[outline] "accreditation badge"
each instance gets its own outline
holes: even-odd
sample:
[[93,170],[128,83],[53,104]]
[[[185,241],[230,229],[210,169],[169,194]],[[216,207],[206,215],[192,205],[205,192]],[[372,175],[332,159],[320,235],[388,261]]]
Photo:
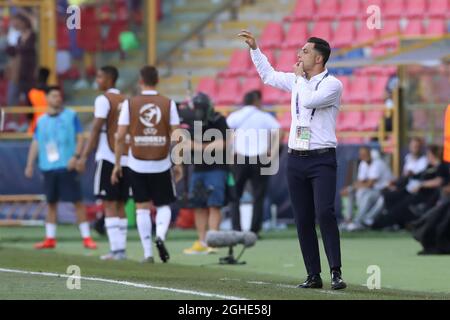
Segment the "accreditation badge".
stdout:
[[46,146],[47,160],[51,163],[57,162],[60,158],[60,154],[59,153],[57,144],[53,141],[52,141],[46,144]]
[[311,131],[310,127],[307,127],[297,126],[296,131],[295,141],[296,149],[303,150],[309,150],[310,148],[311,135]]

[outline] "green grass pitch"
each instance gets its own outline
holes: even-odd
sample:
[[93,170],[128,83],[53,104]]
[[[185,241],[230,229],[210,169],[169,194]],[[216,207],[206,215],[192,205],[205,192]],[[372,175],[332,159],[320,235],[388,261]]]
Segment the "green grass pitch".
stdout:
[[[137,231],[130,229],[128,247],[129,261],[113,262],[100,261],[98,257],[108,251],[107,239],[95,236],[100,246],[99,250],[89,251],[82,248],[77,228],[73,226],[59,226],[58,231],[58,246],[56,250],[37,252],[32,247],[34,242],[42,240],[43,228],[0,228],[0,269],[51,273],[65,276],[68,265],[78,265],[81,269],[81,290],[68,290],[66,284],[67,278],[63,276],[49,276],[33,273],[13,273],[0,270],[0,299],[215,299],[233,298],[254,299],[296,299],[300,300],[323,299],[450,299],[450,256],[416,256],[421,246],[406,233],[365,233],[343,234],[342,241],[344,279],[348,282],[349,288],[344,291],[334,292],[329,290],[330,284],[325,256],[322,255],[324,290],[302,290],[294,288],[305,278],[305,271],[294,229],[280,232],[263,233],[263,238],[256,246],[247,250],[243,257],[247,264],[239,266],[222,266],[217,264],[219,257],[226,255],[227,249],[221,249],[218,254],[203,256],[187,256],[182,253],[183,249],[190,246],[195,238],[194,231],[171,230],[167,243],[171,256],[171,262],[163,265],[157,257],[155,265],[143,265],[139,263],[142,253]],[[381,290],[369,290],[365,284],[369,276],[367,269],[372,264],[381,268]]]

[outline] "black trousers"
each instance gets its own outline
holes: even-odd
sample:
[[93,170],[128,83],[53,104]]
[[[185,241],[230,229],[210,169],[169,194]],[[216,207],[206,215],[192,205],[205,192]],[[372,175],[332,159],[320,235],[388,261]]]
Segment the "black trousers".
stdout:
[[261,168],[266,167],[260,163],[254,164],[249,164],[250,158],[246,157],[245,160],[245,164],[237,164],[234,168],[234,172],[236,183],[236,191],[237,201],[235,201],[231,204],[232,222],[233,230],[239,231],[241,230],[240,217],[240,199],[243,194],[246,182],[250,180],[252,188],[253,204],[253,214],[252,218],[251,231],[257,234],[261,231],[263,219],[263,210],[264,200],[269,180],[269,176],[265,175],[261,175]]
[[288,186],[302,254],[308,275],[320,274],[321,268],[318,239],[316,231],[316,219],[318,221],[324,246],[330,269],[334,269],[341,268],[340,236],[335,213],[336,180],[337,170],[336,152],[335,150],[322,154],[303,156],[288,154],[287,174]]

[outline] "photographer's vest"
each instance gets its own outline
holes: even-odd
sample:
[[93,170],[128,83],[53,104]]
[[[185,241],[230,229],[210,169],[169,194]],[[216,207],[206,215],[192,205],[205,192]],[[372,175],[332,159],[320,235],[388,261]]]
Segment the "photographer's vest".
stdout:
[[141,95],[131,98],[129,101],[130,123],[131,151],[134,158],[146,161],[152,161],[165,159],[169,155],[170,147],[170,114],[171,100],[161,95]]
[[[116,138],[118,127],[118,119],[120,114],[121,108],[122,103],[124,102],[126,98],[124,95],[109,92],[104,94],[104,95],[108,100],[110,104],[110,108],[106,122],[106,132],[108,144],[110,148],[113,153],[115,152],[115,146]],[[122,156],[127,156],[129,151],[129,142],[125,144]]]

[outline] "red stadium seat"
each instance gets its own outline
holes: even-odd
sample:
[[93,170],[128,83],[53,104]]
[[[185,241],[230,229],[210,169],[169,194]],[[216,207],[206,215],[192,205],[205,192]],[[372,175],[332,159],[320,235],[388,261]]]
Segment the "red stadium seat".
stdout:
[[394,46],[398,42],[398,38],[397,33],[399,36],[401,31],[400,29],[400,25],[398,20],[394,19],[392,20],[388,20],[384,21],[384,23],[383,27],[380,32],[380,37],[385,37],[386,39],[380,41],[379,44],[386,47],[390,46]]
[[263,91],[263,100],[264,104],[274,105],[275,104],[282,103],[282,101],[286,99],[286,95],[289,95],[289,100],[290,98],[290,93],[286,92],[270,86],[264,86]]
[[305,22],[295,22],[293,23],[292,23],[288,32],[287,32],[285,41],[282,46],[283,49],[297,49],[305,43],[308,38],[308,34],[307,23]]
[[333,20],[335,17],[337,12],[339,12],[339,4],[337,0],[328,0],[324,1],[321,1],[320,5],[318,6],[316,15],[313,16],[319,20]]
[[280,125],[283,130],[289,131],[291,126],[292,120],[292,116],[290,112],[285,112],[285,113],[278,117],[277,116]]
[[363,144],[365,143],[365,139],[362,137],[343,137],[338,139],[339,144],[346,145],[358,145]]
[[287,72],[292,72],[294,64],[297,62],[297,50],[291,50],[293,49],[289,50],[283,50],[280,55],[275,69],[278,71]]
[[425,0],[409,0],[407,1],[406,2],[406,14],[408,18],[423,18],[424,14],[427,10],[427,1]]
[[364,121],[361,126],[359,130],[366,131],[375,131],[378,129],[380,122],[383,117],[383,111],[382,111],[376,110],[378,111],[369,111],[365,112],[364,117]]
[[363,122],[363,112],[359,111],[349,111],[347,112],[341,112],[337,122],[337,127],[338,131],[346,131],[359,130],[361,125]]
[[223,73],[224,76],[229,77],[241,76],[246,74],[250,68],[251,62],[250,54],[248,50],[238,50],[234,51],[231,57],[229,64],[227,68]]
[[196,92],[201,92],[207,94],[210,98],[214,100],[216,98],[217,94],[217,84],[215,79],[213,78],[202,78],[199,83]]
[[345,0],[347,1],[342,1],[341,4],[339,15],[340,19],[347,19],[356,20],[356,18],[363,16],[366,12],[362,10],[361,9],[361,0]]
[[240,92],[240,81],[236,78],[230,78],[228,79],[224,79],[218,87],[218,92],[216,97],[215,102],[220,105],[233,105],[237,104],[241,101]]
[[122,22],[117,22],[113,24],[112,24],[108,33],[108,35],[106,39],[102,42],[102,49],[105,51],[118,51],[120,48],[119,37],[121,33],[127,30],[127,24]]
[[425,29],[425,35],[432,36],[442,36],[446,34],[447,32],[446,20],[442,19],[430,19],[428,25]]
[[391,34],[400,32],[400,27],[399,22],[397,19],[394,19],[390,20],[385,20],[384,23],[383,27],[380,32],[380,36],[382,37]]
[[402,0],[391,0],[385,2],[384,8],[382,8],[382,13],[385,17],[390,18],[400,18],[403,14],[405,9],[404,8],[404,1]]
[[321,38],[326,40],[332,43],[331,38],[331,22],[327,21],[317,21],[319,22],[315,22],[313,29],[312,28],[311,36]]
[[370,42],[378,38],[379,34],[379,30],[375,28],[371,29],[367,28],[365,20],[361,21],[361,25],[358,29],[356,37],[356,43],[363,43]]
[[377,57],[385,55],[388,51],[388,47],[386,45],[382,44],[377,44],[373,46],[372,45],[371,52],[371,56],[373,57]]
[[260,78],[258,77],[253,77],[249,78],[243,79],[241,89],[241,93],[240,97],[242,97],[247,93],[253,90],[262,90],[262,82]]
[[368,67],[359,68],[354,71],[354,75],[377,76],[389,76],[396,73],[397,71],[397,67],[393,66],[370,66]]
[[6,79],[4,79],[0,78],[0,106],[5,106],[7,103],[7,99],[8,83]]
[[89,30],[88,32],[80,30],[77,31],[77,42],[80,48],[81,48],[89,52],[94,52],[99,50],[100,48],[101,40],[101,36],[100,29],[98,25],[93,25],[89,27],[88,26]]
[[66,25],[65,21],[64,20],[62,21],[58,21],[57,28],[57,49],[60,50],[69,50],[70,48],[70,41],[69,30]]
[[385,96],[386,88],[389,78],[389,76],[379,76],[381,77],[376,77],[372,84],[372,88],[370,94],[370,102],[373,103],[383,103],[384,101]]
[[450,2],[447,0],[432,0],[432,4],[429,5],[427,13],[427,16],[433,18],[446,18],[448,15],[448,11],[450,6],[448,2]]
[[423,23],[422,19],[410,19],[406,28],[402,34],[408,36],[422,36],[424,32]]
[[351,88],[349,94],[349,101],[356,104],[359,103],[367,103],[369,102],[370,90],[370,81],[369,77],[365,76],[355,76],[351,84]]
[[355,36],[355,29],[354,22],[352,21],[340,21],[338,26],[335,32],[332,44],[333,44],[333,48],[334,47],[340,48],[349,46],[353,44]]
[[292,15],[286,17],[285,20],[290,21],[303,21],[308,20],[315,15],[316,9],[315,4],[315,0],[298,0],[296,6]]
[[117,15],[117,19],[122,22],[127,22],[129,19],[130,14],[127,2],[126,0],[118,0],[116,4]]
[[263,49],[275,49],[280,47],[284,40],[284,30],[282,24],[274,22],[269,22],[265,28],[261,37],[260,43],[260,47]]
[[[270,50],[265,50],[263,53],[267,58],[269,62],[272,66],[275,66],[276,62],[276,57],[274,51]],[[251,58],[249,58],[250,64],[247,74],[248,77],[259,77],[259,75],[252,61],[251,62]]]
[[350,84],[350,80],[348,76],[337,76],[337,79],[341,81],[343,85],[343,93],[341,99],[341,103],[345,104],[349,103]]

